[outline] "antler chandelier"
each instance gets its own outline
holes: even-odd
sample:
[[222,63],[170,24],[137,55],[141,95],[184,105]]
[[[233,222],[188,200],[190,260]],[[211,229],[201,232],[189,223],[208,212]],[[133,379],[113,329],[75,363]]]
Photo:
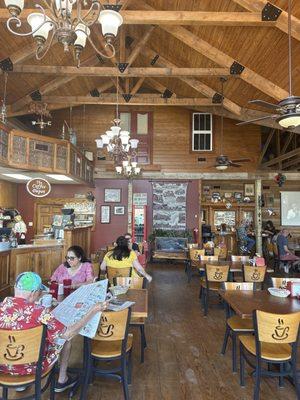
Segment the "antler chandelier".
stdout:
[[[64,46],[64,51],[68,52],[70,46],[74,46],[74,53],[79,67],[80,59],[80,55],[86,44],[87,38],[95,51],[102,57],[107,58],[113,58],[116,52],[112,41],[117,36],[118,28],[123,24],[123,19],[118,11],[120,7],[117,5],[113,6],[108,4],[102,5],[100,1],[96,0],[41,0],[44,6],[36,3],[36,7],[40,12],[28,14],[27,21],[31,28],[30,32],[24,33],[16,31],[14,27],[18,29],[22,27],[22,22],[19,17],[24,7],[24,0],[3,0],[11,15],[7,22],[7,27],[9,31],[18,36],[28,36],[32,35],[36,43],[36,57],[39,61],[46,55],[55,39]],[[90,27],[99,23],[102,28],[102,33],[106,41],[105,48],[111,49],[109,55],[100,51],[93,42],[90,36]],[[76,11],[71,9],[76,6]]]

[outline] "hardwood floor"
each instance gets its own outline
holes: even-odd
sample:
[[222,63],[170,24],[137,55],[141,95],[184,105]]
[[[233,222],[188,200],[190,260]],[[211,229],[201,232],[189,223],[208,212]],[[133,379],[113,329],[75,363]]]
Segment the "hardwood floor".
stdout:
[[[239,375],[231,373],[231,349],[229,344],[228,350],[225,356],[221,356],[220,352],[224,331],[224,310],[218,305],[209,309],[208,317],[204,318],[199,303],[198,296],[199,286],[198,277],[194,276],[188,285],[182,265],[164,264],[160,263],[151,266],[150,270],[153,275],[149,296],[149,306],[150,314],[146,328],[148,347],[145,354],[145,364],[139,364],[139,332],[135,329],[133,378],[131,388],[131,400],[251,400],[253,395],[253,378],[248,374],[246,378],[246,388],[239,387]],[[95,383],[90,386],[87,400],[123,400],[121,385],[117,382],[97,379]],[[278,380],[273,378],[263,378],[261,386],[261,400],[295,400],[296,396],[293,386],[287,381],[283,390],[278,387]],[[82,340],[78,337],[73,347],[71,365],[79,365],[82,356],[81,345]],[[68,399],[67,394],[57,394],[56,399]],[[49,395],[45,394],[42,399],[49,399]]]

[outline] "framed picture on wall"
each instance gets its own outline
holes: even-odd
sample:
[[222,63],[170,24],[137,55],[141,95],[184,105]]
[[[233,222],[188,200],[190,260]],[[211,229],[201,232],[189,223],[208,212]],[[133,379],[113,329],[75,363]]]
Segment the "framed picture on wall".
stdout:
[[244,184],[244,195],[247,196],[254,196],[255,194],[255,187],[254,183],[248,183]]
[[225,198],[231,198],[232,197],[232,193],[230,192],[225,192],[224,195]]
[[109,224],[110,222],[110,206],[108,205],[102,205],[100,208],[100,222],[103,224]]
[[117,203],[121,202],[121,189],[117,189],[107,188],[104,193],[104,202],[109,203]]
[[125,213],[125,206],[114,206],[114,215],[124,215]]
[[241,200],[242,198],[242,193],[240,192],[234,192],[234,198],[237,200]]

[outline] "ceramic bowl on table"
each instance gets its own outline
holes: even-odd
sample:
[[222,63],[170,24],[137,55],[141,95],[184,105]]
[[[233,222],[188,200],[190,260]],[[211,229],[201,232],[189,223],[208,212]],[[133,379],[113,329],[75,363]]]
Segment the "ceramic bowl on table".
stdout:
[[286,289],[276,288],[268,288],[269,293],[274,296],[279,297],[288,297],[290,295],[290,291]]

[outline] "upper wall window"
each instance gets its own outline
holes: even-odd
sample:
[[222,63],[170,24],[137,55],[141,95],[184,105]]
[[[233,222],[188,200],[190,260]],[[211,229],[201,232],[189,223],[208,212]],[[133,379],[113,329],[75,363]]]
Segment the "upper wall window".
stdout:
[[213,151],[212,124],[212,114],[204,113],[193,113],[192,122],[192,151]]

